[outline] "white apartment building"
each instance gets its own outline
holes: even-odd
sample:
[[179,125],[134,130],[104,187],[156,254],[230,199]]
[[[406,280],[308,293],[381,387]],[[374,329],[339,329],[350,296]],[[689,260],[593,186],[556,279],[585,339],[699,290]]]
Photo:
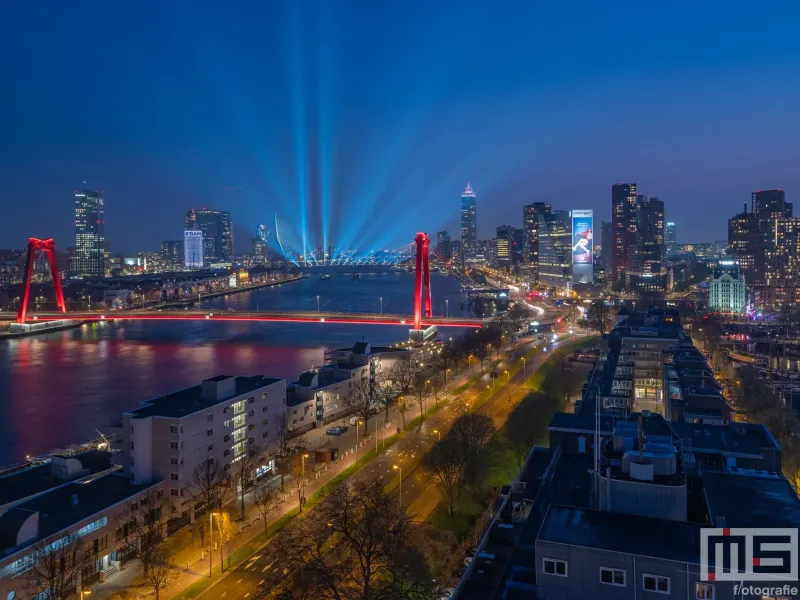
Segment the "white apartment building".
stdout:
[[123,472],[133,484],[141,484],[164,479],[165,492],[182,514],[194,506],[192,499],[197,492],[193,484],[193,475],[196,466],[212,458],[228,470],[245,453],[247,446],[258,445],[265,462],[269,465],[269,455],[277,451],[278,433],[286,403],[286,380],[259,376],[241,377],[217,376],[203,381],[198,385],[143,402],[141,407],[123,414],[122,423],[116,426],[116,447]]
[[740,271],[736,262],[732,261],[720,261],[718,266],[715,270],[709,286],[709,308],[713,311],[722,313],[743,314],[746,309],[746,290],[744,274]]

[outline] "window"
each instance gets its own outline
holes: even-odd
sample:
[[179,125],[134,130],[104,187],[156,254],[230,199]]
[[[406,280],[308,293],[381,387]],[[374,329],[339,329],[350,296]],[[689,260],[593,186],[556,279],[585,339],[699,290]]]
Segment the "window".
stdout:
[[209,437],[213,435],[213,429],[208,429],[207,432],[207,436],[209,436]]
[[170,473],[170,480],[174,481],[178,481],[179,477],[178,478],[178,474],[174,473]]
[[169,428],[170,434],[177,434],[178,432],[178,426],[174,425],[170,425]]
[[213,452],[213,447],[214,447],[213,443],[207,446],[207,451],[211,452],[212,450]]
[[95,540],[95,548],[97,552],[103,551],[103,550],[107,549],[108,543],[108,535],[106,534],[101,537]]
[[695,596],[696,600],[714,600],[714,587],[712,584],[704,583],[696,583],[696,591]]
[[172,497],[179,497],[179,491],[178,489],[172,488],[170,491]]
[[254,410],[250,410],[248,413],[249,418],[250,417],[253,417],[255,413],[255,411]]
[[178,446],[179,448],[178,442],[170,442],[170,449],[178,449]]
[[223,439],[224,442],[226,443],[230,441],[230,435],[225,435]]
[[222,454],[226,457],[230,455],[230,449],[225,449],[224,454]]
[[262,412],[267,412],[268,410],[268,406],[266,405],[265,404],[262,408]]
[[262,434],[262,438],[267,438],[269,434],[268,431],[264,431]]
[[207,422],[212,422],[213,420],[213,416],[215,416],[211,413],[207,415]]
[[250,397],[249,399],[248,397],[248,404],[250,404],[254,403],[255,398],[254,397]]
[[251,431],[255,429],[255,424],[249,424],[247,429]]
[[563,577],[567,577],[567,562],[565,561],[548,558],[543,558],[543,573]]
[[611,585],[624,587],[626,584],[626,571],[618,569],[600,567],[600,583]]
[[178,457],[171,457],[170,460],[170,464],[173,465],[178,465]]
[[268,419],[263,419],[262,424],[262,425],[267,426],[268,424]]
[[647,591],[651,591],[664,594],[670,594],[670,578],[661,576],[647,574],[643,574],[643,589]]

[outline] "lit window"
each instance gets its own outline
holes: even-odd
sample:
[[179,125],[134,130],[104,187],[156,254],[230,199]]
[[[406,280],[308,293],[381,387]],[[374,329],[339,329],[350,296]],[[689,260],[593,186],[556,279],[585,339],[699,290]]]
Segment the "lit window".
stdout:
[[712,584],[704,583],[696,583],[696,594],[695,596],[696,600],[714,600],[715,597],[714,592],[714,587]]

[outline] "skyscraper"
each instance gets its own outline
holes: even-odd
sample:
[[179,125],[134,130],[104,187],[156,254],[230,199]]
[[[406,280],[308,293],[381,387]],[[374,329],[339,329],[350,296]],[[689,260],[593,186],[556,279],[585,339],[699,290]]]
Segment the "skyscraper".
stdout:
[[610,278],[612,267],[613,246],[612,239],[612,223],[609,221],[601,221],[601,248],[602,264],[604,268],[606,278]]
[[510,267],[512,260],[512,251],[514,235],[514,230],[513,226],[504,225],[496,227],[495,250],[495,259],[499,267]]
[[174,268],[184,264],[184,244],[183,240],[169,240],[161,242],[161,258],[167,266]]
[[543,287],[551,288],[562,292],[571,289],[572,283],[572,240],[571,219],[568,211],[558,210],[539,215],[537,224],[539,251],[539,284]]
[[469,182],[461,198],[461,239],[463,251],[466,257],[474,257],[476,253],[477,235],[476,200],[476,196]]
[[185,220],[185,230],[203,231],[204,255],[204,263],[233,263],[233,240],[230,216],[228,212],[207,209],[191,209],[187,212]]
[[94,277],[103,277],[105,272],[104,201],[103,193],[98,191],[82,190],[74,192],[75,204],[75,233],[76,237],[75,250],[75,256],[71,266],[71,271],[78,275]]
[[612,185],[612,268],[609,282],[614,283],[624,278],[625,273],[630,267],[630,257],[636,245],[636,210],[637,196],[635,183],[629,184],[621,183]]
[[665,225],[664,233],[665,251],[667,255],[671,255],[676,252],[677,246],[676,226],[675,222],[667,222]]
[[751,200],[751,210],[759,221],[776,219],[780,218],[791,217],[791,207],[788,215],[787,212],[785,198],[785,191],[778,189],[774,190],[759,190],[752,193]]
[[447,261],[451,260],[452,256],[452,252],[451,239],[449,233],[445,230],[437,232],[437,245],[436,250],[442,260]]
[[656,198],[647,198],[640,195],[637,199],[636,212],[636,247],[629,271],[637,280],[636,287],[650,291],[660,291],[664,289],[666,284],[665,271],[663,263],[664,243],[664,203]]
[[256,229],[256,235],[253,240],[252,244],[253,262],[257,264],[265,264],[267,257],[267,243],[266,241],[268,232],[267,231],[265,225],[258,225]]
[[800,287],[800,217],[794,218],[779,218],[771,221],[770,243],[765,252],[766,259],[765,264],[765,284],[770,287],[782,287],[795,288]]
[[513,228],[513,241],[511,249],[511,258],[512,266],[516,267],[524,262],[525,256],[525,251],[526,237],[525,230],[520,228]]
[[530,270],[530,274],[534,282],[538,282],[539,264],[538,221],[540,215],[550,214],[553,211],[551,205],[543,202],[534,202],[534,203],[523,206],[523,228],[525,232],[527,246],[524,253],[527,261],[531,266]]
[[764,271],[763,267],[764,257],[764,237],[755,214],[747,212],[745,202],[745,211],[732,217],[728,221],[728,254],[738,262],[740,269],[743,273],[748,284],[755,284],[763,282]]
[[257,226],[256,234],[256,238],[263,242],[266,242],[268,233],[265,225],[262,224]]

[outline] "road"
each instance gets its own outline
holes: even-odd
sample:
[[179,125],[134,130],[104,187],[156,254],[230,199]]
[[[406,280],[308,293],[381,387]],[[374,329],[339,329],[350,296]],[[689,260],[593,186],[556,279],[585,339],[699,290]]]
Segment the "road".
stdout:
[[[468,403],[475,401],[482,390],[492,383],[490,377],[486,375],[460,397],[455,398],[439,411],[424,420],[423,424],[398,441],[385,452],[379,455],[352,478],[363,480],[381,476],[388,483],[397,476],[394,465],[409,467],[409,472],[403,472],[402,491],[402,506],[409,507],[431,484],[430,477],[414,465],[433,445],[439,439],[434,429],[446,434],[455,418],[469,411]],[[246,600],[255,596],[261,586],[274,585],[290,565],[283,564],[276,552],[275,542],[270,542],[201,595],[205,600]],[[524,393],[520,385],[539,368],[552,350],[560,344],[547,343],[547,352],[540,352],[527,363],[524,373],[521,369],[511,380],[510,388],[500,388],[491,400],[475,410],[486,414],[492,413],[496,424],[504,423],[513,406],[511,399],[517,399]],[[500,363],[497,370],[500,375],[514,363],[519,363],[521,356],[535,345],[542,346],[551,340],[538,341],[518,346],[509,358]],[[393,494],[400,494],[400,486],[394,488]],[[413,410],[406,417],[416,416]]]

